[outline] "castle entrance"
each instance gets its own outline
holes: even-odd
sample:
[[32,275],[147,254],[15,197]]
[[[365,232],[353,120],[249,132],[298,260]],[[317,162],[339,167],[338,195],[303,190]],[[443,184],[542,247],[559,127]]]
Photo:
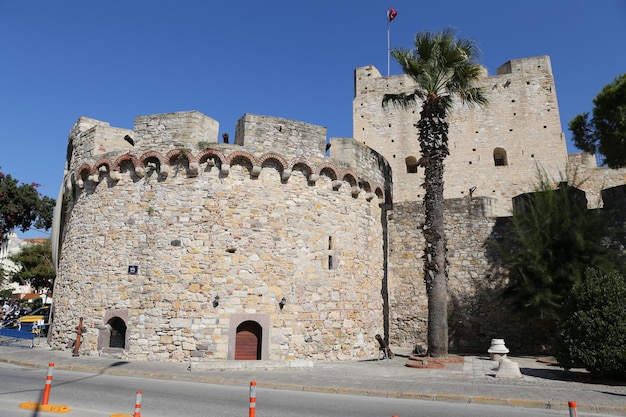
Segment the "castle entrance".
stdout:
[[98,348],[103,354],[116,356],[123,355],[125,351],[128,351],[129,343],[127,338],[129,330],[127,324],[129,321],[129,314],[127,309],[111,309],[106,311],[103,320],[103,324],[98,326]]
[[126,331],[127,329],[126,325],[122,319],[118,317],[113,317],[115,318],[110,319],[108,323],[111,328],[110,336],[109,341],[109,347],[116,348],[125,348]]
[[262,333],[262,328],[259,323],[249,320],[239,324],[236,330],[235,353],[235,360],[261,360]]

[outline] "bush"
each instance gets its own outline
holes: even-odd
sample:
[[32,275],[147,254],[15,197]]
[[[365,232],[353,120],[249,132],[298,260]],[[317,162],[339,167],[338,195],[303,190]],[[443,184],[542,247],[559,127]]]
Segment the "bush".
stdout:
[[557,353],[557,358],[560,364],[567,369],[575,367],[585,367],[593,376],[611,378],[623,378],[626,374],[626,302],[626,279],[616,272],[608,273],[601,273],[592,269],[588,269],[583,280],[574,287],[567,307],[568,317],[562,324],[562,330],[561,339]]
[[556,334],[563,309],[574,285],[582,281],[587,267],[607,272],[615,270],[619,253],[606,244],[609,233],[609,218],[604,211],[587,209],[587,202],[583,192],[565,182],[560,182],[555,190],[545,174],[540,172],[535,192],[522,195],[514,199],[514,212],[512,219],[513,231],[505,235],[497,248],[505,266],[509,271],[509,283],[504,294],[511,298],[515,307],[528,317],[552,328],[551,334]]

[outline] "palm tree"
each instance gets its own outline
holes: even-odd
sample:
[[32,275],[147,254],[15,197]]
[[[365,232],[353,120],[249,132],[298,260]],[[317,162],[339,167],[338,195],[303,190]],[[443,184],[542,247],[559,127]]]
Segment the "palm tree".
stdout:
[[382,105],[385,109],[389,104],[405,109],[421,104],[420,118],[416,124],[418,131],[421,154],[420,164],[425,168],[424,189],[425,222],[421,227],[425,236],[424,263],[424,279],[428,296],[428,355],[436,357],[448,356],[448,334],[447,287],[448,275],[444,226],[444,205],[443,190],[444,158],[449,155],[448,140],[448,125],[446,118],[456,99],[460,99],[462,103],[482,105],[488,103],[484,90],[476,86],[476,82],[481,73],[481,68],[477,61],[479,52],[475,42],[467,39],[457,39],[455,30],[447,29],[439,33],[421,32],[415,36],[415,48],[411,50],[397,49],[392,50],[392,55],[402,68],[416,83],[413,93],[384,94]]

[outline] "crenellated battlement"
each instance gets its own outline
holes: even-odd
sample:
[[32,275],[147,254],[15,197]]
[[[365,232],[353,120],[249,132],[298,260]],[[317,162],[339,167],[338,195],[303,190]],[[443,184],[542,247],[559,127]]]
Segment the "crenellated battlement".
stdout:
[[[333,190],[337,190],[345,183],[349,186],[353,195],[357,196],[363,191],[367,201],[377,197],[382,204],[389,193],[385,188],[385,177],[389,174],[384,161],[370,150],[350,139],[332,139],[336,150],[330,149],[330,156],[326,158],[326,129],[315,125],[279,118],[246,114],[237,123],[235,144],[217,143],[218,123],[212,119],[197,112],[181,112],[137,117],[134,131],[110,127],[108,123],[81,117],[70,133],[71,158],[68,162],[71,174],[65,179],[68,193],[74,185],[80,189],[84,188],[86,182],[98,183],[107,178],[113,185],[120,180],[124,171],[141,180],[148,173],[155,173],[160,180],[164,180],[173,172],[182,168],[182,176],[196,177],[212,167],[217,167],[223,175],[228,175],[231,166],[236,164],[248,167],[250,178],[257,178],[265,168],[279,169],[281,181],[288,181],[293,171],[302,171],[310,184],[315,184],[322,175],[330,178]],[[334,151],[338,156],[337,161],[332,156]]]
[[242,146],[254,153],[264,153],[279,149],[282,154],[291,157],[304,157],[315,160],[321,160],[325,158],[326,150],[326,128],[302,122],[281,118],[248,114],[245,114],[236,124],[235,144]]
[[178,168],[183,167],[182,176],[194,177],[215,166],[224,177],[229,174],[232,165],[240,165],[247,168],[251,178],[257,178],[264,168],[278,169],[281,181],[288,181],[294,171],[301,171],[306,177],[309,183],[315,184],[323,175],[331,180],[332,187],[336,192],[345,183],[351,188],[351,192],[355,197],[364,191],[367,202],[377,197],[380,203],[384,203],[385,193],[383,185],[372,180],[366,176],[360,176],[353,169],[340,167],[330,162],[315,163],[303,157],[298,157],[290,159],[286,156],[272,152],[256,156],[249,152],[240,150],[222,150],[214,148],[207,148],[195,154],[189,151],[178,149],[172,149],[164,155],[156,151],[148,151],[139,156],[129,153],[122,154],[114,160],[104,156],[92,165],[84,163],[73,173],[71,182],[67,182],[67,191],[71,192],[74,184],[80,189],[85,188],[85,182],[99,183],[106,179],[111,180],[113,185],[122,178],[122,172],[141,179],[148,173],[154,173],[162,182]]
[[536,57],[532,57],[507,61],[497,69],[497,75],[513,75],[523,77],[527,77],[536,76],[538,73],[552,77],[552,73],[551,62],[549,56],[538,56]]

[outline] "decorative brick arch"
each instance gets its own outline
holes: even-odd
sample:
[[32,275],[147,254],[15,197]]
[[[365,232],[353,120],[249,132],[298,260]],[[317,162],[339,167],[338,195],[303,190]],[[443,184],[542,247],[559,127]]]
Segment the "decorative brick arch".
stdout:
[[372,191],[372,187],[370,183],[370,180],[366,177],[361,177],[359,180],[359,185],[363,190],[367,192],[371,192]]
[[290,164],[292,170],[295,170],[296,166],[302,165],[306,167],[308,169],[309,175],[313,175],[316,171],[313,164],[308,161],[307,159],[303,158],[298,158],[291,161]]
[[348,169],[341,171],[340,176],[342,180],[347,182],[352,186],[357,186],[358,184],[358,177],[356,173],[352,170],[351,169]]
[[325,175],[331,179],[332,180],[337,180],[338,176],[337,169],[333,164],[325,162],[326,163],[319,164],[316,169],[315,173],[319,175]]
[[85,163],[80,166],[76,171],[77,175],[75,176],[80,179],[85,180],[89,177],[88,176],[92,174],[94,170],[95,169]]
[[145,153],[139,158],[143,166],[144,165],[145,167],[146,161],[146,160],[154,158],[158,160],[160,164],[161,165],[165,165],[167,162],[166,158],[158,152],[154,151],[149,151]]
[[212,148],[209,148],[204,150],[199,153],[197,158],[199,163],[203,163],[207,161],[208,159],[213,157],[218,160],[220,164],[225,163],[226,159],[226,158],[222,152],[216,149]]
[[166,157],[170,165],[182,158],[187,160],[189,164],[192,163],[197,162],[197,158],[190,151],[186,151],[182,149],[174,149],[169,151],[166,155]]
[[230,153],[226,158],[226,163],[232,165],[232,163],[238,159],[242,159],[248,161],[251,166],[253,166],[258,165],[256,157],[252,154],[248,152],[244,151],[237,151]]
[[122,164],[127,161],[130,161],[135,169],[143,164],[141,162],[136,156],[132,155],[134,154],[127,153],[123,155],[122,155],[115,160],[114,165],[114,169],[119,169],[121,165]]
[[267,153],[263,155],[258,159],[259,166],[263,166],[267,161],[274,160],[278,162],[278,164],[282,167],[282,171],[288,168],[288,164],[285,158],[280,155],[276,153]]
[[111,171],[114,165],[112,161],[108,158],[102,158],[95,163],[93,168],[92,173],[96,173],[101,166],[107,166],[107,171]]

